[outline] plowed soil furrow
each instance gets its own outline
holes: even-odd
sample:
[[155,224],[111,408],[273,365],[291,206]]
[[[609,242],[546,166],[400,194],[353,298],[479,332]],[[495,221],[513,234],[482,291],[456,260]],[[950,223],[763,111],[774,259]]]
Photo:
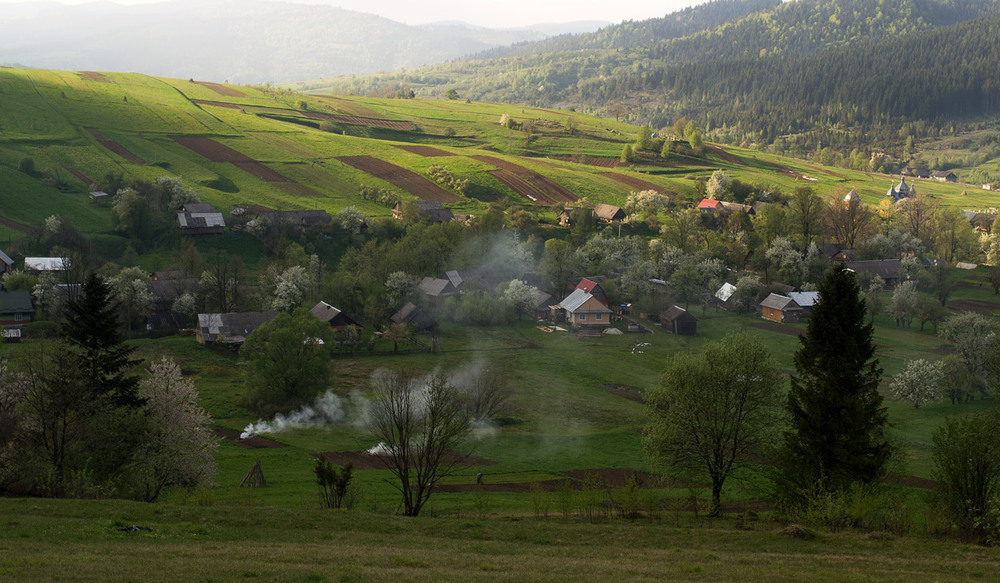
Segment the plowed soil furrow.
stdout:
[[194,82],[196,83],[210,89],[220,95],[231,97],[242,97],[246,94],[236,89],[225,85],[208,82]]
[[[539,204],[551,205],[572,203],[579,200],[577,196],[557,183],[534,171],[510,162],[490,156],[478,155],[471,158],[494,166],[501,170],[506,171],[517,176],[542,193],[546,201],[538,200]],[[518,192],[530,198],[528,190]],[[504,180],[501,174],[494,174],[499,179]],[[531,196],[535,196],[534,192],[530,192]],[[509,185],[516,190],[515,186]]]
[[100,145],[128,161],[138,165],[144,165],[148,163],[130,151],[120,144],[110,139],[97,129],[93,128],[86,128],[86,130],[94,136]]
[[184,136],[173,136],[174,141],[213,162],[229,162],[246,172],[266,182],[281,183],[293,182],[291,180],[263,164],[229,147],[208,138]]
[[556,204],[551,200],[540,190],[525,179],[513,173],[503,169],[488,172],[520,195],[525,197],[534,203],[548,205]]
[[641,191],[648,190],[653,190],[662,194],[665,194],[666,189],[662,187],[635,177],[613,172],[606,172],[599,175],[601,175]]
[[436,157],[455,156],[456,154],[439,149],[431,146],[413,145],[396,145],[397,148],[425,157]]
[[407,169],[377,158],[369,156],[350,156],[337,158],[340,161],[357,169],[388,182],[423,200],[447,203],[457,202],[461,199],[422,176]]

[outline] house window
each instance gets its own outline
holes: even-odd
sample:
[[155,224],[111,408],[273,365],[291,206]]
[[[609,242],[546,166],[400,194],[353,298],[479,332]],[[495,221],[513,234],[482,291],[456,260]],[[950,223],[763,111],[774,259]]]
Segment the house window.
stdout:
[[585,321],[586,319],[586,314],[580,314],[579,316],[579,320],[581,321]]
[[22,316],[24,316],[20,313],[16,313],[15,315],[14,313],[14,321],[18,322],[22,321]]
[[595,315],[595,320],[600,321],[602,320],[603,314],[598,313],[598,314]]

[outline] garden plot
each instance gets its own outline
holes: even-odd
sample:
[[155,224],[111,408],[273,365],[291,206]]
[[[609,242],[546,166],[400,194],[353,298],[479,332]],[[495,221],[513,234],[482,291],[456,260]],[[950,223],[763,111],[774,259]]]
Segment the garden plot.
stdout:
[[456,154],[431,146],[415,145],[396,145],[397,148],[425,157],[436,157],[455,156]]
[[217,83],[196,81],[196,83],[214,91],[217,94],[229,97],[245,97],[246,94],[232,87]]

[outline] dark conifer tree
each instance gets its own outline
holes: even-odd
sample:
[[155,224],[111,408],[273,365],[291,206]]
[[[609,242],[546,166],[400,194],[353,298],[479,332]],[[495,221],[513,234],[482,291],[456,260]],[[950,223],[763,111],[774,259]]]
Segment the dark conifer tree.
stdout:
[[124,344],[118,312],[118,307],[109,284],[104,278],[96,274],[91,274],[84,283],[79,297],[69,302],[66,319],[61,332],[64,339],[74,350],[81,375],[81,381],[95,399],[106,400],[110,406],[136,408],[143,402],[138,395],[138,377],[133,372],[140,361],[131,357],[135,349]]
[[866,308],[853,274],[839,266],[829,271],[819,289],[820,300],[813,310],[808,326],[807,336],[800,338],[801,346],[794,358],[797,373],[792,377],[787,406],[791,419],[791,428],[785,435],[787,453],[784,478],[801,489],[819,487],[830,492],[854,482],[872,482],[882,477],[892,449],[885,436],[887,411],[878,392],[881,371],[872,341],[873,327],[865,318]]

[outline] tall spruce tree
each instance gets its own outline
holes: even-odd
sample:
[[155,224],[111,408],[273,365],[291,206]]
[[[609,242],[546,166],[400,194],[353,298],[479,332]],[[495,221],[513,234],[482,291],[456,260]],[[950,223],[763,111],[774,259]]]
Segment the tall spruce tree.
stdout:
[[92,273],[82,286],[80,297],[69,302],[65,321],[61,331],[63,338],[70,346],[80,369],[82,382],[95,399],[108,400],[112,406],[136,408],[143,404],[138,391],[139,378],[134,371],[140,361],[131,357],[135,349],[124,344],[118,312],[118,306],[109,283],[103,277]]
[[791,429],[785,433],[786,454],[785,478],[798,489],[818,487],[830,491],[842,488],[853,482],[872,482],[882,477],[892,449],[885,435],[887,411],[878,392],[881,371],[872,341],[873,326],[865,323],[866,308],[853,273],[839,266],[827,273],[825,280],[819,287],[820,300],[813,310],[808,326],[807,336],[800,338],[801,346],[794,358],[797,373],[792,377],[787,406],[791,419]]

